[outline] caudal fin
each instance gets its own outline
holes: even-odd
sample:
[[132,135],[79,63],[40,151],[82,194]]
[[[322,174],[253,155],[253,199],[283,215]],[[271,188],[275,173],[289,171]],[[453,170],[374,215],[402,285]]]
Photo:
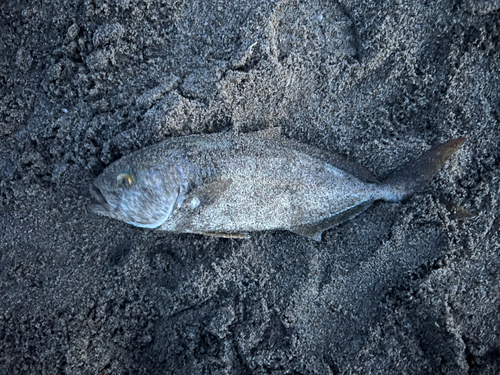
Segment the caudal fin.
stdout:
[[399,169],[389,175],[383,183],[390,186],[398,192],[398,200],[404,199],[412,194],[421,190],[429,183],[434,175],[443,165],[450,156],[465,142],[465,138],[462,137],[453,139],[434,147],[423,153],[420,157],[413,161],[408,162]]

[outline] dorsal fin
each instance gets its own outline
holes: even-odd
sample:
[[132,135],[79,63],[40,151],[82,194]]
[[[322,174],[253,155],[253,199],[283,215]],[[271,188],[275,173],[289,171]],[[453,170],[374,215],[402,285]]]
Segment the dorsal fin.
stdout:
[[334,153],[326,152],[315,147],[287,138],[281,134],[281,128],[272,128],[261,131],[255,133],[264,138],[271,139],[277,143],[274,144],[283,146],[306,154],[312,157],[327,163],[336,168],[344,171],[356,177],[365,182],[373,183],[378,181],[374,175],[365,167],[355,162],[347,160],[344,156]]
[[316,241],[321,241],[323,231],[324,231],[344,222],[349,220],[364,211],[373,204],[373,200],[369,200],[350,208],[340,213],[316,223],[298,226],[289,230],[295,233],[307,237]]
[[333,166],[346,172],[356,177],[365,182],[374,183],[379,181],[376,178],[367,168],[360,164],[349,160],[341,155],[332,153],[325,153],[325,161]]

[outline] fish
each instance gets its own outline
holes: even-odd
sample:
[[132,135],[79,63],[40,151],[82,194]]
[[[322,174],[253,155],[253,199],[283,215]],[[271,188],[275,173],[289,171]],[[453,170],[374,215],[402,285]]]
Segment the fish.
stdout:
[[183,136],[169,139],[124,156],[108,166],[89,187],[94,202],[91,206],[92,212],[122,221],[137,227],[156,229],[174,233],[190,233],[232,238],[248,238],[251,232],[275,230],[286,230],[321,242],[323,232],[356,216],[366,210],[376,201],[399,202],[424,189],[437,171],[466,140],[462,137],[453,139],[432,148],[379,181],[364,167],[342,157],[296,141],[282,135],[280,130],[275,128],[251,133],[239,134],[232,132]]

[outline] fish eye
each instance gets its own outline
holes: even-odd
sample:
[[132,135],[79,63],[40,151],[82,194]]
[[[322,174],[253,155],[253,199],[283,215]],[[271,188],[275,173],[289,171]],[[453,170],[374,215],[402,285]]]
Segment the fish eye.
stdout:
[[126,187],[130,186],[133,182],[134,180],[133,175],[129,172],[125,171],[121,171],[117,176],[116,181],[117,179],[117,184],[122,187]]

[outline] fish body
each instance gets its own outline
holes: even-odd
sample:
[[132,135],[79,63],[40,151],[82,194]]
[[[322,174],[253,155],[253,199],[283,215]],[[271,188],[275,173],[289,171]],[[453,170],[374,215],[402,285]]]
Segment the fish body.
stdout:
[[178,233],[195,233],[229,237],[245,237],[250,232],[277,229],[288,230],[319,241],[323,231],[351,218],[365,210],[376,200],[397,202],[421,188],[464,139],[452,140],[422,155],[421,167],[414,173],[408,173],[407,168],[389,177],[386,181],[379,183],[362,167],[349,163],[337,156],[324,153],[317,149],[285,138],[274,130],[238,135],[232,133],[188,136],[170,139],[123,157],[108,167],[95,181],[90,190],[97,203],[93,208],[94,212],[121,220],[136,226],[163,230]]

